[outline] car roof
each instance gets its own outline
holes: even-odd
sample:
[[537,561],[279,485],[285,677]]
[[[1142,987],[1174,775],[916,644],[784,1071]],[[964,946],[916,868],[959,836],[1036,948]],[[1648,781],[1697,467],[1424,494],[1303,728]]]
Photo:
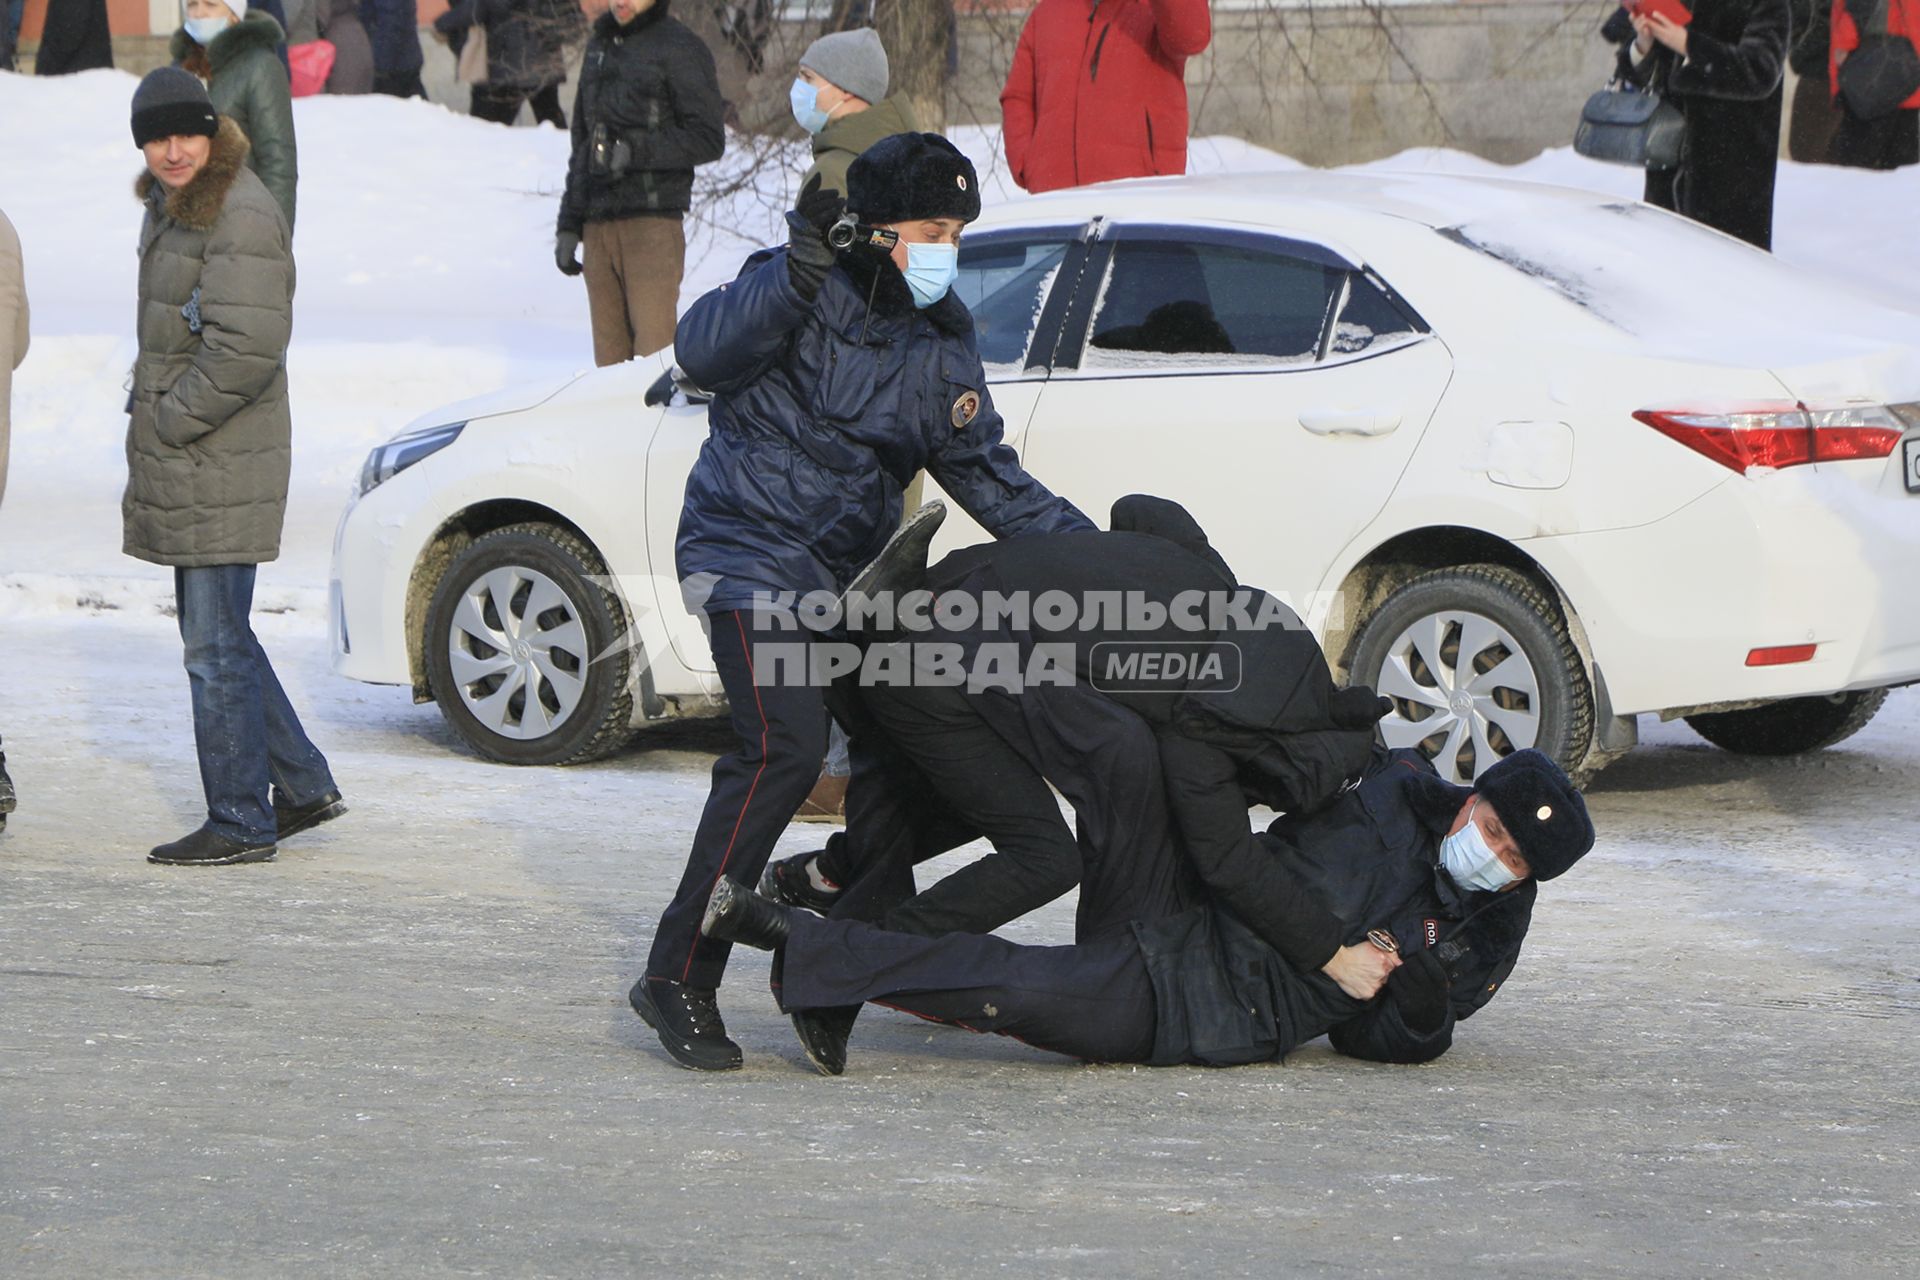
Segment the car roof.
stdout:
[[990,207],[978,228],[1103,217],[1176,222],[1224,221],[1254,225],[1272,225],[1304,230],[1322,228],[1334,235],[1358,221],[1392,218],[1438,230],[1492,215],[1566,207],[1591,208],[1621,203],[1617,196],[1500,178],[1392,171],[1359,174],[1302,170],[1115,181],[1015,199]]

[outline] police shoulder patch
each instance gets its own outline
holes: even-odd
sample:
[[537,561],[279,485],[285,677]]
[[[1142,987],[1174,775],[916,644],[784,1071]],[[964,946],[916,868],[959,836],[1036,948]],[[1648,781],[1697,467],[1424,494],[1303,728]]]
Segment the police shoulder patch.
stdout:
[[962,430],[977,416],[981,406],[981,397],[977,391],[968,389],[956,398],[951,407],[951,420],[953,428],[957,431]]

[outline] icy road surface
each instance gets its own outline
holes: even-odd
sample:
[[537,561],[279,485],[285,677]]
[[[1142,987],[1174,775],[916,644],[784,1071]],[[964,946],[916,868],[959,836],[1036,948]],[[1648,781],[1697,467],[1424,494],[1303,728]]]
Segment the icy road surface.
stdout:
[[[841,1080],[815,1077],[767,993],[765,957],[739,952],[721,1001],[748,1066],[715,1078],[672,1067],[624,1001],[702,801],[713,735],[698,728],[587,769],[515,771],[457,753],[433,708],[329,676],[310,618],[263,617],[260,632],[354,807],[263,866],[196,870],[148,866],[144,849],[195,824],[199,794],[177,638],[168,619],[119,611],[9,621],[4,732],[22,803],[0,845],[0,1271],[10,1275],[1021,1275],[1456,1274],[1521,1276],[1907,1275],[1920,1232],[1916,1062],[1920,693],[1902,692],[1846,746],[1797,761],[1740,760],[1674,726],[1647,726],[1649,744],[1602,775],[1590,798],[1602,843],[1579,871],[1547,887],[1516,977],[1437,1064],[1411,1069],[1345,1061],[1318,1041],[1280,1065],[1218,1070],[1080,1066],[1019,1045],[870,1010]],[[1070,900],[1010,930],[1037,942],[1070,936]],[[794,827],[782,849],[807,848],[823,829]]]

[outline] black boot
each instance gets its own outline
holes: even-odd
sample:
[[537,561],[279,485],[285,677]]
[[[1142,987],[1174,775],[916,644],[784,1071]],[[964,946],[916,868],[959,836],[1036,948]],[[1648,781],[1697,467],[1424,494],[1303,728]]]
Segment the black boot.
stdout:
[[897,619],[901,598],[926,586],[928,548],[946,516],[946,505],[935,499],[914,512],[892,536],[876,558],[859,573],[842,596],[843,616],[847,601],[858,596],[876,602],[890,598]]
[[723,875],[718,881],[708,903],[700,928],[701,935],[772,951],[784,945],[789,935],[791,908],[758,895]]
[[835,1076],[843,1074],[846,1066],[848,1041],[859,1012],[858,1005],[844,1008],[829,1008],[792,1011],[789,1015],[808,1061],[824,1075]]
[[334,790],[305,805],[283,804],[276,788],[273,803],[278,839],[283,840],[342,815],[347,809],[340,792]]
[[278,851],[273,843],[251,844],[236,841],[203,827],[182,839],[159,846],[149,852],[148,861],[159,864],[204,866],[262,862],[273,859]]
[[712,1071],[739,1069],[743,1060],[739,1046],[729,1039],[718,1011],[715,992],[668,981],[653,981],[643,976],[630,990],[629,1000],[636,1013],[657,1032],[664,1048],[677,1063],[690,1069]]

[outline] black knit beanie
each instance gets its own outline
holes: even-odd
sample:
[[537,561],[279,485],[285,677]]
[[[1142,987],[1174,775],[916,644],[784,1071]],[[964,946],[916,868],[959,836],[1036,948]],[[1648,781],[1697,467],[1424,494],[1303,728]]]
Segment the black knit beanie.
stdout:
[[169,66],[150,71],[139,83],[132,100],[131,128],[136,146],[143,147],[149,142],[173,136],[203,135],[211,138],[217,133],[217,117],[205,87],[199,78],[180,68]]
[[919,219],[954,218],[966,223],[977,219],[982,209],[975,167],[951,142],[936,133],[908,133],[894,134],[875,143],[853,161],[847,175],[847,208],[867,224],[887,224]]

